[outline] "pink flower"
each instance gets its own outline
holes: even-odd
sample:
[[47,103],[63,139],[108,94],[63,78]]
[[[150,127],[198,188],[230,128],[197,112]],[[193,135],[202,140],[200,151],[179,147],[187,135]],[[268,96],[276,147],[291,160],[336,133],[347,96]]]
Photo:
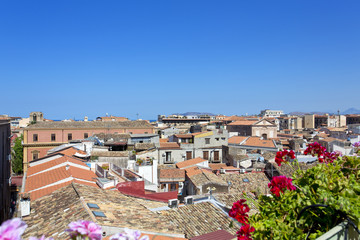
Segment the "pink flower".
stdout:
[[248,224],[246,224],[242,226],[237,233],[238,237],[236,238],[239,240],[252,240],[251,235],[251,233],[255,231],[254,227],[252,227]]
[[360,148],[360,142],[355,142],[353,145],[353,147],[358,148]]
[[248,222],[248,216],[247,212],[251,211],[250,210],[249,206],[247,204],[243,204],[247,201],[244,199],[242,199],[238,201],[233,203],[232,209],[229,212],[229,216],[236,219],[238,221],[243,224],[247,224]]
[[41,238],[34,237],[30,237],[29,240],[55,240],[52,238],[45,238],[45,237],[43,234]]
[[282,161],[283,162],[287,162],[287,160],[288,158],[295,159],[295,154],[292,150],[290,151],[284,150],[282,151],[278,151],[275,158],[275,162],[279,165],[277,166],[281,166]]
[[110,240],[149,240],[149,237],[147,236],[146,235],[140,238],[141,234],[141,232],[137,230],[133,230],[125,228],[124,227],[124,231],[120,233],[114,234],[116,235],[111,236]]
[[13,218],[15,219],[11,219],[4,222],[2,224],[0,227],[0,240],[20,240],[21,238],[21,236],[27,227],[26,223],[24,222],[19,218]]
[[291,191],[294,190],[296,190],[296,188],[292,183],[292,179],[285,176],[275,176],[277,177],[273,177],[271,181],[268,185],[268,186],[273,194],[278,197],[280,196],[280,192],[282,192],[282,193],[287,189]]
[[71,222],[68,226],[69,226],[69,229],[65,230],[68,231],[71,237],[73,238],[77,236],[85,236],[89,237],[90,240],[101,240],[102,236],[102,234],[101,227],[96,224],[93,222],[83,220],[79,220],[75,222]]

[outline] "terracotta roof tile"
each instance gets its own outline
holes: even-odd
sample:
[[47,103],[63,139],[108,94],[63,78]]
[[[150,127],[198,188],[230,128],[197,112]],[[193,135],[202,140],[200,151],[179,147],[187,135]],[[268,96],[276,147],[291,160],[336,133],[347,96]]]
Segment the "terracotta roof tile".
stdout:
[[48,185],[53,184],[62,180],[69,179],[69,180],[76,179],[88,181],[95,183],[97,177],[93,171],[82,169],[76,167],[70,166],[68,170],[66,170],[66,165],[55,169],[27,177],[25,187],[25,192],[33,191],[40,188],[45,187]]
[[180,149],[180,145],[178,143],[174,142],[160,142],[160,149]]
[[241,145],[248,146],[266,147],[271,148],[276,148],[273,141],[271,140],[266,140],[262,139],[259,137],[250,137]]
[[259,121],[251,120],[245,120],[243,121],[236,121],[229,124],[227,125],[252,125],[257,122]]
[[224,167],[226,167],[226,164],[222,163],[216,163],[212,164],[209,164],[209,166],[213,171],[218,170],[219,170]]
[[[264,194],[268,193],[268,183],[270,182],[265,173],[261,172],[260,172],[255,173],[235,174],[221,174],[220,176],[224,181],[232,183],[230,185],[230,193],[235,194],[233,193],[254,192],[259,191],[259,193]],[[244,181],[244,179],[247,179],[248,181]]]
[[195,237],[191,238],[191,240],[232,240],[236,238],[236,235],[230,233],[224,230],[217,230],[217,231],[205,234]]
[[161,211],[161,215],[165,217],[168,221],[172,223],[185,233],[187,238],[191,238],[208,233],[213,232],[217,230],[222,229],[232,234],[235,234],[239,228],[235,223],[233,227],[230,226],[231,219],[219,209],[209,202],[203,202],[180,207],[165,211]]
[[165,143],[169,141],[169,139],[167,138],[160,138],[159,141],[161,143]]
[[228,143],[235,144],[239,144],[247,138],[249,137],[243,136],[234,136],[228,139]]
[[[99,189],[75,183],[70,184],[48,195],[31,202],[31,215],[23,218],[29,226],[26,230],[23,237],[27,239],[30,236],[46,234],[46,236],[51,236],[55,239],[66,239],[67,235],[64,231],[68,228],[68,224],[73,221],[81,219],[95,222],[99,225],[112,227],[137,229],[141,231],[146,231],[155,233],[174,234],[178,234],[182,235],[182,231],[160,215],[147,209],[144,205],[143,201],[139,201],[135,198],[131,198],[124,195],[117,191]],[[85,207],[87,203],[93,203],[98,205],[100,209],[98,210],[104,213],[106,217],[95,217],[92,212],[92,209]]]
[[[174,179],[172,180],[182,179],[183,182],[185,179],[185,170],[181,169],[174,168],[176,169],[160,169],[160,173],[159,175],[160,181],[161,181],[165,179]],[[182,180],[177,180],[180,181]]]
[[177,163],[176,166],[179,168],[186,168],[197,164],[205,161],[209,161],[204,159],[203,159],[199,157],[197,158],[186,160],[182,162]]
[[33,166],[28,168],[27,175],[28,177],[32,175],[42,171],[58,165],[68,162],[70,162],[81,166],[88,167],[84,162],[79,159],[78,161],[76,158],[75,158],[67,156],[64,156],[59,158],[51,160],[50,160],[41,164]]

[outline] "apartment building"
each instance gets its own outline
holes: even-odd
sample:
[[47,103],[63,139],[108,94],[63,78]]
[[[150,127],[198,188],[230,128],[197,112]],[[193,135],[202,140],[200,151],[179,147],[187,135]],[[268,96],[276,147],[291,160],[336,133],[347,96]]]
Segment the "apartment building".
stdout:
[[102,133],[107,134],[120,134],[124,133],[131,134],[152,134],[155,132],[153,126],[146,121],[116,121],[104,122],[98,121],[96,122],[38,122],[29,126],[24,129],[24,172],[26,171],[28,162],[43,157],[47,155],[47,151],[57,146],[76,140],[85,139],[93,135]]

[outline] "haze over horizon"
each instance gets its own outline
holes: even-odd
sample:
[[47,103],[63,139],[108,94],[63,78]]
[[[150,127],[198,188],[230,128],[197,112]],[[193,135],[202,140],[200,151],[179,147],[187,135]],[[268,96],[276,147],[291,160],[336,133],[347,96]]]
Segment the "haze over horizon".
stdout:
[[136,119],[136,113],[143,119],[156,119],[157,115],[195,111],[208,112],[228,115],[257,114],[264,109],[279,109],[285,112],[344,111],[350,108],[360,109],[358,93],[360,86],[360,30],[360,1],[349,1],[341,4],[337,1],[280,1],[274,2],[262,1],[250,2],[230,1],[221,3],[217,1],[160,1],[152,2],[138,1],[120,2],[112,0],[104,2],[92,1],[40,1],[32,2],[21,0],[0,2],[0,77],[2,88],[0,114],[27,117],[31,111],[43,111],[45,118],[54,119],[74,118],[83,119],[85,115],[92,119],[106,114]]

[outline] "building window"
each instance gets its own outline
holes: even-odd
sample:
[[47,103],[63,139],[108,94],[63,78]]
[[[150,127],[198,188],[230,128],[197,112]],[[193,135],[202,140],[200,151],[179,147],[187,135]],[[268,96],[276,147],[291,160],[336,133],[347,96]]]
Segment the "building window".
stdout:
[[209,151],[203,151],[203,159],[208,160],[209,160]]
[[166,152],[166,160],[164,161],[168,162],[171,162],[171,152]]
[[186,158],[187,160],[192,159],[192,152],[191,151],[187,151],[186,154]]
[[210,144],[210,138],[205,138],[205,144]]
[[84,133],[84,139],[88,138],[88,133]]
[[217,142],[218,140],[219,142],[219,138],[215,138]]
[[37,142],[38,140],[38,134],[33,134],[33,142]]
[[214,161],[218,161],[219,159],[219,151],[214,151]]
[[68,133],[68,140],[72,140],[72,133]]
[[56,135],[55,134],[51,134],[51,141],[56,141]]
[[148,132],[145,132],[145,134],[148,134]]
[[39,157],[39,152],[37,151],[33,151],[32,154],[32,160],[38,159]]

